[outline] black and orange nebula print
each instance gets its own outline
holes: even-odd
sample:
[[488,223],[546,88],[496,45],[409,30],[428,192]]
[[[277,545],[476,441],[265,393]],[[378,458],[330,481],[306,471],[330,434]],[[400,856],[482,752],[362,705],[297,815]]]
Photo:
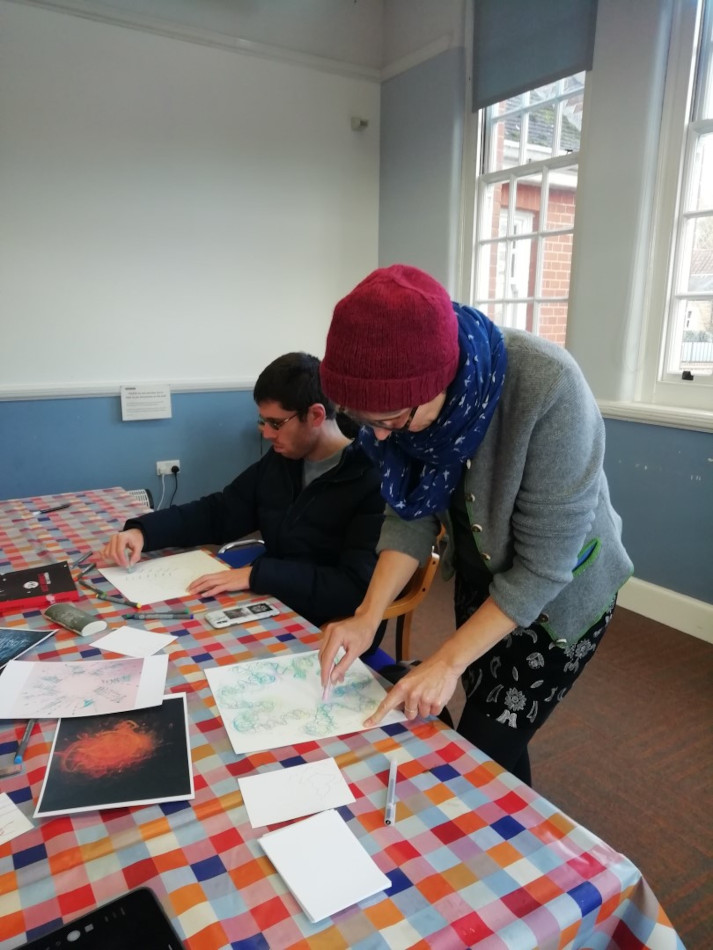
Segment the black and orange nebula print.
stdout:
[[141,725],[133,720],[126,720],[116,723],[113,727],[93,733],[83,733],[63,751],[56,755],[61,770],[67,773],[79,773],[94,780],[129,769],[154,755],[162,741],[153,730]]
[[114,807],[186,797],[191,795],[191,765],[183,695],[166,696],[161,706],[113,714],[60,720],[58,731],[39,808],[38,814]]

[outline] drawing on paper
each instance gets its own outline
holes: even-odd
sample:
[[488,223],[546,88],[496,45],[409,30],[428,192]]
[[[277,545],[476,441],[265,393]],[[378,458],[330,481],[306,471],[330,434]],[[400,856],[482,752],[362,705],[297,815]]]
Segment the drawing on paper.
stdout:
[[[342,684],[332,687],[328,701],[323,702],[318,653],[314,652],[240,663],[231,666],[207,669],[206,674],[235,752],[250,752],[363,730],[363,721],[374,711],[385,696],[385,691],[365,665],[358,660],[350,667]],[[403,714],[395,712],[386,717],[385,722],[402,721]]]

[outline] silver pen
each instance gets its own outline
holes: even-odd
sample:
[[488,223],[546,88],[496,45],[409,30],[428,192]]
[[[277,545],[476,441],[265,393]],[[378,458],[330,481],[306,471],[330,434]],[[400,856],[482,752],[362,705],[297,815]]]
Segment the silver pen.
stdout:
[[396,802],[397,760],[392,758],[390,766],[386,801],[384,822],[387,826],[395,822]]

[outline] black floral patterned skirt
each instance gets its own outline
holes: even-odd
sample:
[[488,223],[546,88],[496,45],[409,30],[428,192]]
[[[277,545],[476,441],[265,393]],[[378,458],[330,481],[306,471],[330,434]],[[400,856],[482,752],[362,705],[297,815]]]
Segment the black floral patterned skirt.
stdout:
[[[566,694],[593,655],[610,621],[616,601],[616,596],[608,609],[575,645],[564,646],[554,643],[542,624],[534,623],[526,628],[518,627],[467,668],[462,677],[467,706],[473,706],[489,718],[513,728],[533,730],[540,726]],[[475,611],[485,599],[482,593],[468,586],[457,573],[455,583],[455,604],[456,623],[459,628]]]

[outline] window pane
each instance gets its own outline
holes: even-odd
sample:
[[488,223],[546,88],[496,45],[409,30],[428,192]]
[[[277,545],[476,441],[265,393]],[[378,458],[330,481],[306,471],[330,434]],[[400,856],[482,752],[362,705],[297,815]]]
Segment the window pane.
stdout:
[[538,335],[562,346],[565,344],[568,308],[567,302],[551,303],[550,304],[542,303],[539,307],[539,315],[537,331]]
[[713,134],[706,134],[699,137],[695,150],[685,209],[687,211],[713,210]]
[[680,333],[676,333],[676,342],[670,349],[668,372],[679,374],[687,370],[694,376],[707,376],[713,374],[713,304],[711,300],[695,300],[685,299],[678,301],[676,308]]
[[690,249],[690,254],[684,254],[681,264],[682,268],[682,287],[684,292],[705,293],[713,293],[713,214],[687,222],[686,230],[690,232],[684,239],[683,249]]
[[481,225],[483,230],[482,238],[495,237],[504,237],[506,234],[509,197],[509,183],[499,183],[486,188],[483,197],[483,206],[481,212],[482,218]]
[[527,126],[527,152],[526,157],[528,161],[539,161],[552,155],[554,139],[555,115],[555,106],[551,104],[528,113]]
[[580,146],[583,102],[583,94],[572,96],[560,103],[561,113],[561,125],[558,146],[558,155],[579,150]]
[[556,169],[551,172],[548,179],[548,199],[544,231],[556,231],[574,227],[578,168],[574,166],[563,169]]
[[504,286],[504,264],[500,269],[500,287],[498,292],[498,253],[499,243],[482,245],[479,250],[477,264],[477,275],[476,298],[484,303],[498,296],[502,297]]
[[489,143],[489,156],[488,167],[494,170],[501,170],[517,166],[521,163],[520,153],[522,114],[516,114],[503,120],[493,123]]
[[542,285],[541,294],[543,298],[554,297],[558,298],[567,297],[569,293],[572,247],[572,234],[564,234],[544,239],[543,246]]

